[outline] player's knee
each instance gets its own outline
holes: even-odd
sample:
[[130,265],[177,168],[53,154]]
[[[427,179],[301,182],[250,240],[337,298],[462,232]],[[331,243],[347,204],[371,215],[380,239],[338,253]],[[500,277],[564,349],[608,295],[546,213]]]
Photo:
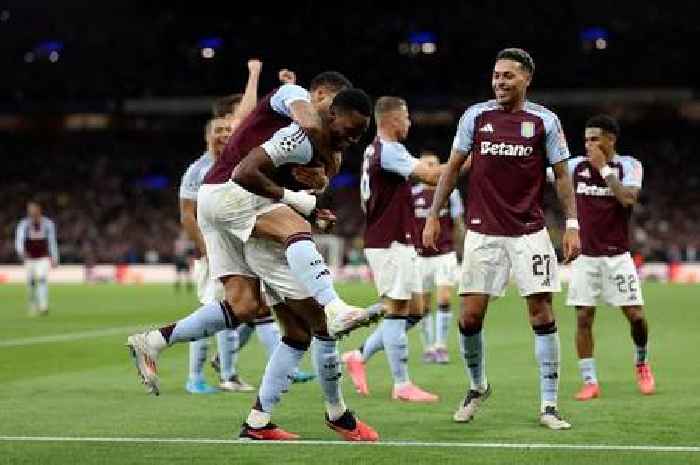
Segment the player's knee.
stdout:
[[460,318],[460,329],[471,333],[478,332],[483,326],[483,315],[473,313],[469,312],[463,312]]
[[636,307],[628,307],[625,309],[625,313],[631,325],[635,325],[644,324],[645,319],[643,312],[642,307],[634,306]]
[[247,322],[252,322],[258,315],[258,311],[260,304],[259,300],[251,295],[240,295],[233,298],[227,295],[226,300],[233,310],[236,316],[240,321]]

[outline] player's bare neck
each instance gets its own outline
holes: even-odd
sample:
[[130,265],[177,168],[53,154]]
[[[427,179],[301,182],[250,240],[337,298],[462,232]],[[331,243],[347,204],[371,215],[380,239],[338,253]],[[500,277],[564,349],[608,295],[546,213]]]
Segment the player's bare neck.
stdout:
[[521,99],[516,101],[507,103],[508,104],[502,104],[501,106],[505,112],[511,113],[515,113],[523,110],[525,105],[525,99]]

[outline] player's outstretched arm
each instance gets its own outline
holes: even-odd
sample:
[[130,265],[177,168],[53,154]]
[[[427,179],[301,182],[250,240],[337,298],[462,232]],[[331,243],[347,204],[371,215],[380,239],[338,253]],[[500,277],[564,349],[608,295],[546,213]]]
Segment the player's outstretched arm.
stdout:
[[439,212],[449,197],[455,186],[466,157],[469,154],[453,148],[447,163],[441,171],[434,196],[432,205],[427,217],[422,239],[425,246],[431,248],[436,249],[436,240],[440,233]]
[[261,73],[262,65],[262,61],[255,59],[250,59],[248,63],[249,76],[243,96],[233,116],[234,121],[240,121],[247,117],[254,109],[257,103],[259,78]]
[[576,207],[572,181],[568,170],[567,161],[563,160],[552,165],[555,179],[555,185],[558,197],[566,218],[566,229],[562,241],[565,263],[568,263],[577,257],[581,251],[581,245],[580,241]]
[[196,212],[196,201],[189,199],[180,198],[180,218],[181,224],[190,239],[194,241],[202,256],[206,256],[206,246],[200,229],[197,223]]
[[422,160],[419,160],[410,176],[412,180],[421,182],[433,186],[437,185],[439,179],[443,171],[447,165],[445,164],[436,166],[432,166],[428,163]]

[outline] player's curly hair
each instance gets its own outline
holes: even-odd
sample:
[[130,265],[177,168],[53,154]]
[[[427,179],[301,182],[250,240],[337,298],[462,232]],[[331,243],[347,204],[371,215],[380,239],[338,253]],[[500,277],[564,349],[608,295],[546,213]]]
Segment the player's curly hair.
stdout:
[[352,88],[343,90],[336,95],[330,107],[331,110],[339,111],[356,111],[366,117],[371,117],[372,105],[370,97],[361,89]]
[[620,133],[620,128],[619,124],[616,119],[609,115],[603,114],[598,114],[588,119],[585,124],[585,128],[598,128],[608,133],[613,134],[618,138]]
[[529,53],[523,49],[519,48],[507,48],[502,50],[498,53],[496,57],[496,61],[502,59],[507,59],[515,61],[521,64],[531,75],[534,74],[535,68],[534,61]]
[[323,86],[329,88],[330,90],[338,92],[345,89],[349,89],[353,87],[352,82],[347,77],[340,73],[335,71],[326,71],[319,74],[312,79],[309,88],[312,92],[319,87]]

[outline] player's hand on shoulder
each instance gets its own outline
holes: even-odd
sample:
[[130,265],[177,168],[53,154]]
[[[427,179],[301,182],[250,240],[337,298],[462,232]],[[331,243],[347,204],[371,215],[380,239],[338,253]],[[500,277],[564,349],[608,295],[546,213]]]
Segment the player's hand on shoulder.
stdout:
[[249,72],[249,73],[254,74],[260,74],[261,72],[262,67],[263,63],[260,60],[256,59],[250,59],[247,64]]
[[281,69],[278,73],[278,78],[281,83],[286,84],[295,84],[296,82],[296,76],[295,72],[292,71],[285,68]]

